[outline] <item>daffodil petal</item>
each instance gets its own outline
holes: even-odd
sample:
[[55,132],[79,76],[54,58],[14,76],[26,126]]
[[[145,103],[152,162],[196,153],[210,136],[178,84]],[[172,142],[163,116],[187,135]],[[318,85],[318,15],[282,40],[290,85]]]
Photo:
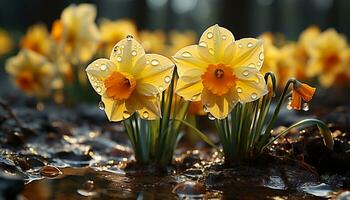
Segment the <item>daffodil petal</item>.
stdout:
[[236,92],[232,90],[226,94],[221,96],[218,96],[213,94],[208,90],[204,88],[202,92],[202,102],[205,107],[206,105],[207,110],[209,111],[211,115],[218,119],[223,119],[228,116],[228,115],[232,110],[238,101],[238,97]]
[[252,38],[245,38],[235,42],[236,46],[236,51],[234,57],[231,62],[231,65],[235,67],[236,66],[247,66],[254,67],[260,70],[261,67],[263,63],[264,59],[263,43],[262,40],[260,40]]
[[173,58],[174,58],[177,68],[177,72],[180,77],[189,76],[190,78],[199,76],[203,73],[204,73],[208,65],[208,60],[206,60],[206,57],[201,57],[199,53],[199,51],[200,47],[196,45],[192,45],[183,48],[176,53]]
[[267,86],[265,82],[264,77],[257,69],[248,67],[240,67],[235,69],[235,73],[237,78],[236,83],[236,91],[239,97],[240,102],[245,103],[257,100],[258,99],[268,93]]
[[176,87],[176,93],[183,98],[188,101],[200,101],[201,99],[201,93],[203,89],[203,85],[201,81],[200,80],[195,82],[188,82],[181,79],[178,79]]
[[126,101],[126,107],[130,110],[136,110],[139,115],[142,119],[148,120],[152,120],[159,119],[161,116],[160,101],[159,97],[155,96],[147,96],[141,95],[143,94],[134,93],[128,101]]
[[142,71],[138,72],[135,76],[137,83],[136,87],[136,91],[140,94],[147,96],[153,96],[162,92],[168,88],[173,76],[174,64],[171,60],[163,56],[156,54],[147,54],[146,56],[148,60],[146,64]]
[[228,30],[224,28],[217,25],[217,24],[208,28],[202,35],[200,39],[199,45],[202,46],[206,46],[210,53],[211,51],[214,56],[215,56],[217,62],[218,61],[223,61],[225,56],[225,51],[227,47],[233,43],[235,39],[234,38],[233,34]]
[[120,121],[125,119],[131,116],[135,111],[136,110],[128,110],[127,108],[124,100],[120,101],[117,101],[107,97],[103,95],[102,97],[102,101],[104,104],[104,109],[109,121]]
[[134,66],[136,65],[137,61],[145,55],[145,52],[142,46],[136,40],[131,37],[129,37],[122,40],[116,44],[112,50],[110,58],[117,66],[119,71],[130,73],[132,72]]
[[107,59],[99,59],[89,64],[86,69],[87,75],[90,82],[92,86],[97,93],[101,95],[105,92],[104,80],[114,71],[116,70],[116,65],[111,61]]

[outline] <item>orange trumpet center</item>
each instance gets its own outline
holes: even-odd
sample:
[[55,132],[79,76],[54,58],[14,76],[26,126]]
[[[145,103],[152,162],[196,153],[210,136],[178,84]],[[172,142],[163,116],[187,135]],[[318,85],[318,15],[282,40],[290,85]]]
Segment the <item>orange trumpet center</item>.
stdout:
[[203,86],[207,89],[212,93],[216,95],[221,96],[228,93],[235,85],[235,82],[236,78],[232,69],[231,66],[223,64],[209,64],[206,72],[201,76],[202,80]]
[[126,73],[118,72],[114,72],[104,81],[104,85],[106,89],[106,95],[110,98],[114,99],[115,100],[124,100],[129,98],[134,90],[136,86],[136,81],[132,75]]

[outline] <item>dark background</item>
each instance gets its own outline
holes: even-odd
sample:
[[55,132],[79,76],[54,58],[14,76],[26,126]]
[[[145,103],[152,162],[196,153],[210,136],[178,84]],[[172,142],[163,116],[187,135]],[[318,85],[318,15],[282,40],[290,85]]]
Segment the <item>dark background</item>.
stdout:
[[163,29],[165,30],[176,29],[182,30],[187,29],[193,29],[200,33],[210,25],[217,23],[230,29],[234,34],[236,38],[255,36],[267,31],[278,32],[284,33],[288,39],[296,39],[301,31],[311,24],[318,25],[323,30],[332,26],[348,37],[350,36],[350,0],[243,0],[239,1],[229,0],[93,0],[87,1],[77,0],[73,1],[61,0],[0,0],[0,26],[10,30],[23,32],[29,26],[38,22],[43,22],[49,26],[55,19],[59,18],[62,10],[71,3],[81,3],[86,2],[96,4],[98,11],[98,18],[106,17],[111,19],[126,18],[130,18],[134,20],[140,29]]

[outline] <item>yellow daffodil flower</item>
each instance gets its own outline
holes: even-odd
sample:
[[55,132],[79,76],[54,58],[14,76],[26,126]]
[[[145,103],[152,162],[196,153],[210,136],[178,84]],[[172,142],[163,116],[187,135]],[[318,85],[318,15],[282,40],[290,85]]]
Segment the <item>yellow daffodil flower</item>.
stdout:
[[135,111],[139,114],[141,118],[149,120],[157,119],[161,116],[160,109],[160,101],[159,96],[170,84],[172,77],[174,65],[168,58],[157,54],[145,54],[144,50],[140,44],[130,36],[116,44],[111,53],[110,59],[99,59],[90,64],[86,69],[90,82],[95,90],[101,97],[105,107],[105,111],[110,121],[120,121],[130,117]]
[[39,54],[47,56],[51,54],[52,46],[52,41],[50,38],[50,36],[46,26],[42,24],[38,24],[29,28],[27,32],[22,38],[20,42],[20,47],[23,48],[39,53]]
[[144,48],[146,52],[163,53],[165,52],[166,46],[166,35],[163,31],[159,30],[153,31],[154,32],[144,30],[142,31],[141,31],[139,35],[141,43]]
[[319,35],[319,37],[314,41],[312,45],[310,61],[309,66],[306,71],[307,75],[310,77],[318,76],[318,79],[322,86],[329,87],[333,84],[335,80],[338,75],[344,72],[344,65],[346,54],[345,56],[347,44],[346,38],[338,33],[333,29],[328,29]]
[[7,32],[7,31],[4,30],[0,28],[0,57],[5,54],[9,52],[12,48],[12,40],[10,36]]
[[291,108],[296,110],[300,110],[302,106],[302,100],[306,102],[309,102],[315,94],[316,88],[315,88],[303,83],[300,83],[299,81],[295,81],[297,82],[294,84],[292,95],[292,99],[290,104]]
[[117,20],[113,21],[106,19],[102,20],[102,21],[100,25],[101,43],[103,49],[106,54],[106,55],[110,53],[114,45],[118,42],[123,39],[128,35],[132,35],[136,36],[137,34],[137,28],[135,24],[132,20],[124,19]]
[[51,34],[54,39],[61,45],[64,50],[64,54],[74,63],[80,62],[85,62],[92,58],[95,53],[97,49],[100,38],[99,32],[97,26],[94,21],[96,17],[96,9],[94,5],[88,4],[82,4],[78,5],[71,5],[63,10],[60,20],[54,22]]
[[41,98],[46,97],[49,93],[51,88],[51,84],[54,77],[54,66],[43,56],[37,53],[26,49],[24,49],[19,52],[19,54],[7,60],[5,68],[6,70],[11,76],[14,82],[18,87],[29,95],[33,95]]
[[231,32],[224,28],[214,25],[206,30],[202,35],[198,45],[187,46],[176,53],[174,59],[177,65],[177,70],[179,77],[175,92],[186,100],[195,101],[200,101],[215,118],[222,119],[228,115],[237,102],[245,103],[257,100],[268,92],[263,76],[259,71],[263,63],[264,57],[262,41],[252,38],[246,38],[236,41]]

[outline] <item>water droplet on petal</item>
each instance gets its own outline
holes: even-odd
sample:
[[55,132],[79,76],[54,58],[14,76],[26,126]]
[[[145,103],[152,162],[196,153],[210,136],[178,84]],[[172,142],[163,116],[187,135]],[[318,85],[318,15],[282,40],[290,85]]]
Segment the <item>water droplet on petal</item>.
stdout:
[[241,87],[237,87],[237,91],[238,93],[242,93],[243,91]]
[[133,38],[133,36],[131,35],[127,35],[126,37],[128,41],[131,41]]
[[[102,91],[101,87],[96,87],[96,92],[99,93]],[[96,83],[95,81],[95,85],[99,85]]]
[[99,109],[101,110],[105,110],[105,105],[101,100],[98,105]]
[[288,101],[286,108],[289,110],[292,110],[291,104],[292,100],[291,96],[290,98],[289,96]]
[[151,61],[151,65],[156,66],[160,64],[158,60],[154,59]]
[[258,97],[256,93],[252,93],[251,96],[252,99],[257,99],[257,97]]
[[169,76],[166,76],[164,80],[165,80],[165,83],[170,83],[171,79]]
[[260,61],[256,64],[260,67],[262,66],[262,63]]
[[104,64],[103,63],[100,67],[100,70],[105,71],[107,68],[108,67]]
[[193,101],[197,100],[199,96],[199,94],[192,96],[191,99]]
[[121,44],[121,48],[124,48],[126,46],[122,45]]
[[248,49],[249,48],[253,47],[253,45],[250,41],[247,45]]
[[238,47],[241,48],[242,48],[242,44],[239,44]]
[[222,39],[225,40],[227,39],[227,36],[226,35],[222,35]]
[[142,117],[146,119],[150,118],[149,117],[149,115],[148,111],[144,111],[142,114]]
[[118,62],[121,62],[122,61],[122,57],[118,56],[117,59]]
[[207,43],[203,41],[202,40],[199,44],[199,46],[203,47],[207,47]]
[[130,117],[130,113],[129,112],[125,110],[124,112],[123,110],[123,118],[126,119]]
[[216,119],[213,115],[209,113],[208,116],[209,120],[215,120]]
[[264,59],[264,53],[262,51],[259,55],[259,59],[262,60]]
[[210,54],[214,55],[215,53],[213,49],[211,48],[210,47],[209,52]]
[[181,55],[186,58],[188,58],[192,57],[192,54],[186,51],[181,54]]
[[249,71],[248,70],[244,70],[242,74],[245,76],[248,76],[249,75]]
[[210,39],[213,37],[213,33],[212,32],[208,32],[207,34],[207,38]]
[[95,63],[95,65],[97,68],[99,64],[97,63]]
[[131,52],[132,56],[136,56],[137,54],[138,53],[134,50]]
[[204,112],[209,112],[208,105],[204,105],[203,108]]
[[164,91],[164,88],[161,86],[160,86],[157,88],[161,91]]
[[254,63],[251,63],[247,66],[250,68],[256,68],[256,67]]
[[303,105],[302,110],[304,111],[308,111],[309,109],[309,104],[305,102]]
[[120,46],[116,46],[113,50],[114,54],[120,54],[121,52],[120,48],[118,47]]

